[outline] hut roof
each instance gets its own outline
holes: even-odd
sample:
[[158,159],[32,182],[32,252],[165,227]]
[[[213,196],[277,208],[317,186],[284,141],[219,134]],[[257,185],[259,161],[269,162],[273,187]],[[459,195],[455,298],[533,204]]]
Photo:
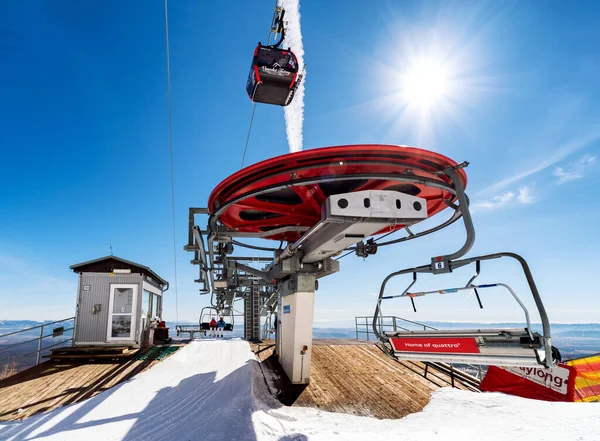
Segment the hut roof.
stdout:
[[133,272],[141,273],[152,277],[164,285],[168,285],[168,282],[153,271],[149,267],[115,256],[111,255],[76,264],[70,266],[70,269],[77,273],[92,272],[105,272],[110,273],[117,269],[129,269]]

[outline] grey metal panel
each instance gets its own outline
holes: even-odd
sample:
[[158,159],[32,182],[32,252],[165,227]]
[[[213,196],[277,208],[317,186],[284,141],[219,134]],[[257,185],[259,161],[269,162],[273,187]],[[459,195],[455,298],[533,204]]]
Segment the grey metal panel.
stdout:
[[162,290],[164,286],[159,283],[156,279],[150,276],[146,275],[144,275],[144,279],[146,282],[159,289],[162,291]]
[[[131,340],[138,340],[138,328],[140,323],[139,316],[139,306],[142,293],[142,278],[140,274],[116,274],[112,277],[105,273],[85,273],[81,275],[79,287],[77,315],[76,318],[77,324],[75,336],[75,344],[107,342],[108,320],[110,293],[110,284],[138,284],[138,295],[137,310],[134,311],[136,318],[135,328],[132,333],[135,337]],[[92,309],[95,304],[101,304],[100,310],[97,314],[92,314]],[[83,291],[86,285],[90,286],[90,291]]]

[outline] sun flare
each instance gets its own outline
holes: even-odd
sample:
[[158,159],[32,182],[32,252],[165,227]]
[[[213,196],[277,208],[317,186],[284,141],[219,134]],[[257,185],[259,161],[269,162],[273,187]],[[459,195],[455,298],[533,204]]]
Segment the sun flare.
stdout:
[[413,105],[422,108],[428,108],[446,97],[449,92],[449,80],[448,73],[443,64],[434,60],[421,60],[408,68],[402,80],[402,89],[404,98],[409,105]]

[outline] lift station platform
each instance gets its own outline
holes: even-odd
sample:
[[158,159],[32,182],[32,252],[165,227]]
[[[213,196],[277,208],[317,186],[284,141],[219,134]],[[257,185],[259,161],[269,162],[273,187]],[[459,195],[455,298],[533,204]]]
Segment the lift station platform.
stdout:
[[[408,297],[415,308],[414,298],[426,294],[405,292],[400,295],[384,296],[385,285],[391,277],[412,273],[414,285],[418,273],[445,274],[471,263],[476,264],[478,276],[481,261],[503,257],[521,258],[508,252],[461,260],[474,243],[474,231],[464,190],[467,183],[465,168],[469,163],[458,163],[440,154],[412,147],[387,145],[349,145],[308,150],[276,157],[244,168],[223,181],[212,191],[206,208],[190,208],[188,243],[184,249],[194,253],[193,264],[199,265],[200,293],[211,295],[211,305],[219,310],[232,310],[234,302],[244,300],[245,338],[259,341],[261,316],[276,328],[276,353],[283,368],[292,383],[305,384],[310,381],[314,298],[319,279],[340,270],[339,255],[347,250],[363,258],[376,253],[379,247],[397,244],[436,232],[463,218],[466,234],[465,245],[454,253],[434,257],[425,265],[393,273],[384,281],[377,304],[373,328],[390,357],[426,360],[434,358],[449,362],[467,357],[472,362],[526,365],[536,364],[550,366],[552,358],[549,321],[527,265],[523,266],[542,321],[543,335],[532,332],[528,313],[516,293],[511,292],[526,314],[527,328],[516,330],[499,330],[494,339],[480,330],[467,330],[460,335],[437,332],[421,334],[407,333],[383,334],[375,328],[382,300],[398,297]],[[412,226],[445,210],[451,212],[450,216],[427,230],[412,232]],[[233,254],[238,247],[267,252],[271,255],[259,258]],[[196,215],[208,215],[207,227],[201,229],[196,223]],[[463,289],[479,290],[487,286],[474,285],[475,275]],[[381,241],[385,236],[403,229],[405,236]],[[255,239],[272,240],[276,246],[266,246]],[[434,350],[431,345],[432,337],[437,343]]]

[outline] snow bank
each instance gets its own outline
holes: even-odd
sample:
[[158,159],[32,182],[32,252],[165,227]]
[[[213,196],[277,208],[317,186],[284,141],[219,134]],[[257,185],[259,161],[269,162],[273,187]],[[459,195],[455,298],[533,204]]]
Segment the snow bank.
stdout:
[[439,390],[424,411],[399,420],[383,420],[321,411],[317,409],[282,407],[269,393],[264,379],[247,342],[238,339],[196,341],[179,350],[176,354],[133,379],[84,402],[32,417],[24,421],[0,424],[0,440],[46,440],[61,441],[82,440],[89,441],[106,440],[183,441],[192,440],[247,441],[364,440],[376,434],[378,440],[426,441],[431,440],[491,440],[496,441],[533,440],[598,441],[600,431],[600,405],[579,403],[550,403],[497,394],[475,394],[448,388]]
[[191,342],[173,355],[151,369],[136,376],[131,380],[83,402],[32,417],[22,422],[0,423],[0,440],[98,441],[103,440],[185,441],[190,440],[256,440],[251,420],[252,410],[252,376],[254,357],[247,342],[240,339],[224,340],[207,340]]
[[410,415],[400,420],[378,420],[373,418],[333,413],[303,408],[281,408],[254,412],[253,419],[259,441],[305,440],[316,441],[328,440],[361,441],[366,439],[415,441],[441,440],[514,441],[518,440],[555,441],[596,441],[600,439],[600,406],[580,403],[552,403],[525,399],[496,393],[476,394],[445,387],[434,394],[430,403],[422,412]]

